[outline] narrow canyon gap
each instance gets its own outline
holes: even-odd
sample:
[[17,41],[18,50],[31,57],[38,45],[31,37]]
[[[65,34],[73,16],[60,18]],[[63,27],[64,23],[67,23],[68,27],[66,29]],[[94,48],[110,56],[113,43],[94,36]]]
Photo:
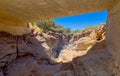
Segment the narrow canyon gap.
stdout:
[[[76,0],[72,1],[68,0],[52,0],[54,1],[46,0],[47,1],[39,0],[35,0],[37,1],[31,0],[21,0],[23,1],[17,0],[12,0],[12,2],[9,0],[0,0],[0,31],[1,31],[5,32],[10,33],[13,35],[22,35],[26,34],[30,32],[30,30],[31,29],[27,28],[26,24],[30,22],[39,21],[39,20],[52,18],[64,16],[78,14],[84,13],[97,11],[108,10],[109,16],[108,14],[108,19],[106,24],[107,26],[107,34],[106,38],[105,43],[107,47],[107,51],[109,51],[109,52],[113,58],[114,62],[113,65],[115,64],[114,68],[113,70],[112,65],[111,63],[111,67],[107,68],[112,70],[109,70],[114,73],[112,76],[120,76],[119,69],[120,71],[120,25],[119,27],[120,23],[120,1],[118,0],[78,0],[80,1]],[[79,76],[78,74],[77,76]],[[109,76],[108,74],[107,76]],[[19,31],[20,30],[22,31]]]

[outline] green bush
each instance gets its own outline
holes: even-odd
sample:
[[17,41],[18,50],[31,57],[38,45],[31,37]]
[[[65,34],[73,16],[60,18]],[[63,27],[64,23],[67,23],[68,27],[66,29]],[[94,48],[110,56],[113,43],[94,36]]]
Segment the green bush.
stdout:
[[[36,25],[41,29],[42,29],[42,32],[46,33],[50,31],[57,32],[59,32],[69,34],[73,34],[82,32],[82,30],[78,30],[80,29],[73,31],[71,31],[71,28],[66,28],[56,23],[55,22],[55,21],[51,19],[49,20],[42,20],[38,22],[34,22],[31,24]],[[98,28],[98,24],[97,26],[88,26],[83,29],[84,30],[93,30]]]
[[88,26],[83,29],[85,30],[93,30],[98,28],[98,24],[97,26]]
[[46,33],[50,31],[56,32],[69,33],[71,32],[71,29],[70,28],[66,28],[62,26],[55,23],[54,20],[50,19],[51,20],[42,20],[40,21],[35,23],[36,25],[42,29],[44,30],[42,32]]

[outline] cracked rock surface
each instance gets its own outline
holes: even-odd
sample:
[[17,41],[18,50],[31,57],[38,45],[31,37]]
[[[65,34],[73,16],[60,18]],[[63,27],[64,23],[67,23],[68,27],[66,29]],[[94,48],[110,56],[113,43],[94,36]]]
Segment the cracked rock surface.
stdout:
[[[106,46],[105,42],[104,37],[101,37],[102,35],[101,33],[99,37],[103,38],[102,39],[91,45],[93,46],[83,55],[82,52],[86,50],[80,50],[80,48],[79,46],[89,48],[85,46],[88,45],[88,41],[96,39],[97,40],[98,35],[90,35],[89,38],[83,38],[87,39],[82,41],[81,42],[82,38],[78,38],[77,43],[75,42],[74,44],[79,45],[73,47],[77,49],[74,49],[68,45],[68,47],[61,51],[58,57],[59,58],[52,58],[55,56],[52,56],[56,49],[57,48],[63,44],[64,40],[60,39],[59,38],[58,36],[50,35],[43,34],[43,36],[40,36],[38,33],[36,36],[32,35],[32,33],[21,36],[13,36],[10,34],[4,32],[0,32],[0,76],[118,76],[118,68],[114,63],[114,58],[109,52]],[[62,35],[58,35],[61,36],[62,38]],[[76,40],[76,39],[72,39],[75,40]],[[71,39],[70,42],[71,44]],[[66,50],[68,51],[63,51]],[[84,46],[83,44],[84,42]],[[67,59],[67,63],[66,61]]]

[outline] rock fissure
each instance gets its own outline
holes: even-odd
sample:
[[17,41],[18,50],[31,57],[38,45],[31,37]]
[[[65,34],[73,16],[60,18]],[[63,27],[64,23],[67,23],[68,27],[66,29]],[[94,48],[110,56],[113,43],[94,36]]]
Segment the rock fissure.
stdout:
[[[57,35],[54,31],[54,34],[47,34],[43,33],[43,35],[39,34],[31,35],[34,33],[27,34],[29,35],[19,36],[15,36],[9,35],[5,40],[5,42],[3,38],[6,37],[7,33],[4,33],[0,35],[3,40],[3,42],[6,48],[1,49],[1,53],[5,53],[5,54],[0,60],[0,64],[4,63],[5,65],[0,65],[4,67],[3,69],[1,68],[4,74],[4,76],[27,76],[31,75],[36,76],[63,76],[61,75],[70,76],[81,76],[79,75],[86,76],[91,76],[91,70],[89,70],[90,68],[86,66],[87,62],[85,62],[90,60],[88,59],[97,54],[101,53],[105,46],[104,43],[105,32],[106,30],[104,25],[101,25],[100,27],[95,30],[97,31],[91,31],[87,30],[82,33],[77,34],[71,37],[71,40],[68,35],[67,37],[65,34],[57,33]],[[88,51],[87,50],[92,50],[92,53],[87,53]],[[88,54],[88,56],[84,58],[84,56],[86,53]],[[98,60],[101,60],[101,57],[98,56]],[[4,50],[8,50],[10,52],[5,52]],[[78,57],[82,57],[83,55],[83,58],[80,58],[80,61]],[[77,63],[75,58],[77,58],[78,56]],[[7,59],[3,62],[2,59]],[[62,50],[61,50],[58,48],[62,48]],[[102,60],[104,61],[104,56]],[[93,62],[97,64],[95,66],[99,63]],[[0,46],[1,47],[2,47],[2,43]],[[11,41],[13,42],[15,43],[11,43]],[[9,55],[9,57],[5,57]],[[91,63],[90,66],[92,66]],[[13,50],[14,48],[14,52]]]

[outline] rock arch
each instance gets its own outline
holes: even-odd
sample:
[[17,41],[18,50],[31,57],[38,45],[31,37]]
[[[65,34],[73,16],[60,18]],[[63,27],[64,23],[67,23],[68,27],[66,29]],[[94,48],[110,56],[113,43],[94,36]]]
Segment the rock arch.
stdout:
[[115,59],[115,63],[118,69],[120,68],[120,32],[120,7],[120,1],[118,0],[72,0],[74,1],[66,0],[51,0],[53,1],[47,0],[12,0],[0,0],[0,31],[2,31],[10,33],[14,35],[22,35],[30,32],[30,29],[25,25],[29,22],[38,21],[38,20],[51,18],[64,16],[78,14],[86,13],[91,12],[99,11],[104,10],[108,10],[109,14],[107,22],[107,33],[106,42],[108,50],[114,58]]
[[[15,34],[14,31],[16,31],[18,32],[15,33],[19,35],[18,31],[14,29],[19,29],[19,30],[23,29],[23,30],[20,34],[24,34],[29,32],[29,30],[25,31],[27,29],[19,28],[18,27],[18,26],[22,26],[25,27],[27,23],[35,21],[38,21],[42,19],[45,19],[58,17],[70,15],[79,14],[85,13],[98,11],[105,10],[111,10],[111,8],[120,0],[79,0],[81,1],[76,0],[72,1],[66,0],[59,0],[61,1],[55,0],[51,0],[53,1],[48,0],[44,1],[45,0],[35,0],[37,1],[29,0],[21,0],[23,1],[16,0],[12,0],[12,2],[8,0],[1,0],[0,3],[0,30],[3,31],[9,32],[13,34]],[[15,30],[13,31],[7,29],[9,29],[9,28],[13,30]],[[12,27],[13,26],[15,27]]]

